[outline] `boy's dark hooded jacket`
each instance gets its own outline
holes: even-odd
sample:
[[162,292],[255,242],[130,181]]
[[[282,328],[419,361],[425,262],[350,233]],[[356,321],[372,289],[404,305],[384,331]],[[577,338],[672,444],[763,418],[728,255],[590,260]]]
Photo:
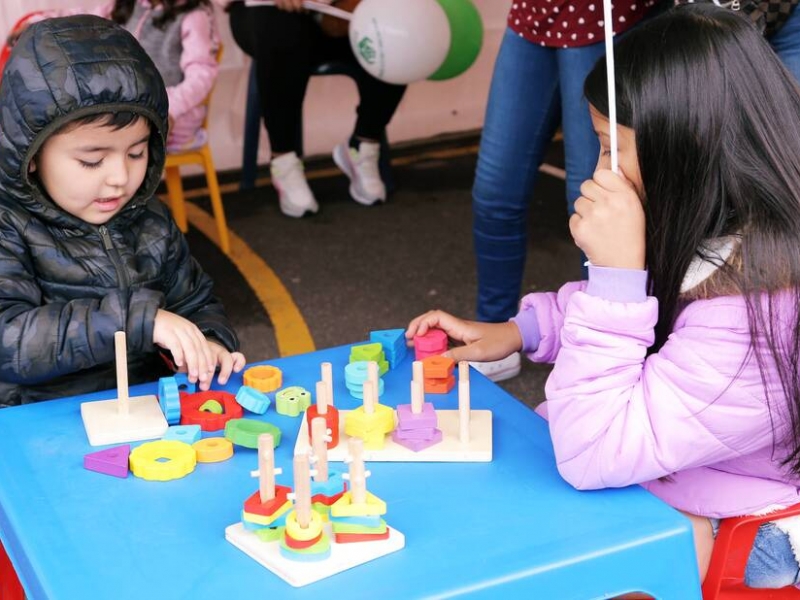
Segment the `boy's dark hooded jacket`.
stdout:
[[[123,330],[127,333],[130,383],[155,380],[165,372],[152,338],[155,314],[160,307],[190,319],[206,334],[233,351],[239,344],[220,303],[212,294],[212,282],[191,256],[185,240],[161,202],[153,196],[163,170],[168,98],[158,71],[133,37],[127,31],[107,20],[89,15],[47,20],[32,26],[21,35],[7,64],[0,87],[0,407],[114,388],[114,331]],[[83,116],[122,110],[140,113],[153,123],[147,175],[140,189],[124,209],[103,226],[91,225],[61,210],[46,195],[28,166],[45,140],[67,122]]]

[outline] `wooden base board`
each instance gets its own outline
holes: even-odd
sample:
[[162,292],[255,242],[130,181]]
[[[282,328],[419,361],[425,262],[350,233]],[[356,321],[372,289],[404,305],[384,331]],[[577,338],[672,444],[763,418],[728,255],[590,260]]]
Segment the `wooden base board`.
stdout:
[[127,415],[121,415],[118,411],[118,403],[117,399],[81,403],[81,414],[89,442],[91,446],[104,445],[161,438],[169,427],[159,404],[158,399],[155,395],[133,397],[129,399],[129,411]]
[[[382,449],[372,449],[364,448],[363,457],[366,462],[490,462],[492,458],[492,413],[488,410],[472,410],[470,414],[470,442],[462,443],[459,439],[459,410],[437,410],[438,426],[443,435],[442,441],[426,449],[416,452],[391,440],[391,434],[387,435]],[[344,461],[347,455],[349,436],[345,434],[345,419],[349,411],[339,411],[339,442],[337,446],[328,450],[328,461]],[[299,431],[295,447],[295,453],[308,448],[310,443],[304,414]]]
[[225,528],[225,537],[229,542],[294,587],[301,587],[320,580],[402,549],[405,544],[405,538],[403,534],[389,526],[389,539],[358,543],[338,544],[331,541],[331,554],[327,559],[317,562],[299,562],[288,559],[281,555],[278,542],[262,542],[254,532],[245,529],[240,522]]

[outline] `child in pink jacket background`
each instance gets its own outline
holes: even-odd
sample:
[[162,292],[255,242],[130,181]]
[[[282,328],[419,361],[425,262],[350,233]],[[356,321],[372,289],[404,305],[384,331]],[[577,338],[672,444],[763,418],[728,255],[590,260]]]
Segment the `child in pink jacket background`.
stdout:
[[[680,6],[628,33],[616,48],[619,174],[610,171],[610,146],[605,62],[598,63],[584,85],[601,150],[594,178],[583,183],[569,226],[574,239],[590,260],[589,281],[564,285],[557,293],[534,293],[523,297],[518,314],[508,323],[478,323],[434,311],[413,319],[406,332],[409,339],[437,326],[460,344],[448,352],[454,360],[496,360],[523,349],[532,361],[554,363],[542,412],[548,417],[559,473],[578,490],[641,484],[692,519],[701,580],[705,575],[719,518],[765,513],[800,502],[800,127],[800,94],[795,81],[754,26],[735,12],[704,3]],[[747,585],[774,589],[800,582],[800,528],[796,517],[762,525],[746,568]]]
[[169,101],[169,116],[170,128],[167,146],[169,151],[199,147],[207,141],[207,133],[201,126],[207,110],[202,103],[211,90],[218,74],[218,63],[216,57],[220,42],[217,26],[210,0],[112,0],[96,7],[46,11],[30,20],[28,24],[50,17],[80,14],[91,14],[113,20],[133,34],[154,62],[165,82]]

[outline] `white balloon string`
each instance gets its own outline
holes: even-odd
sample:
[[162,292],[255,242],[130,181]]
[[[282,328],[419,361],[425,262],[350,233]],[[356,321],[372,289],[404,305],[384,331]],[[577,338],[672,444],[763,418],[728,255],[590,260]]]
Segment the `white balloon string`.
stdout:
[[615,173],[619,173],[618,162],[617,133],[616,100],[614,54],[613,45],[613,21],[611,4],[611,0],[603,0],[604,24],[605,48],[605,55],[607,75],[608,101],[608,105],[610,132],[611,168]]
[[[352,19],[352,13],[338,8],[333,7],[325,3],[311,0],[304,0],[302,4],[304,8],[348,21]],[[274,0],[245,0],[245,6],[275,6],[276,4]]]

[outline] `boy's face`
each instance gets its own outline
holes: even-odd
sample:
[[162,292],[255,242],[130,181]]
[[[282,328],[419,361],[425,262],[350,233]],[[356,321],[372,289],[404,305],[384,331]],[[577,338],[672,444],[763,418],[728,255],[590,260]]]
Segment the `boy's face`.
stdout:
[[137,191],[145,178],[148,162],[148,143],[150,136],[150,122],[144,118],[140,118],[125,127],[116,130],[102,122],[83,124],[56,134],[46,140],[36,158],[31,164],[31,170],[36,172],[49,197],[62,209],[88,223],[99,225],[106,223],[124,207]]

